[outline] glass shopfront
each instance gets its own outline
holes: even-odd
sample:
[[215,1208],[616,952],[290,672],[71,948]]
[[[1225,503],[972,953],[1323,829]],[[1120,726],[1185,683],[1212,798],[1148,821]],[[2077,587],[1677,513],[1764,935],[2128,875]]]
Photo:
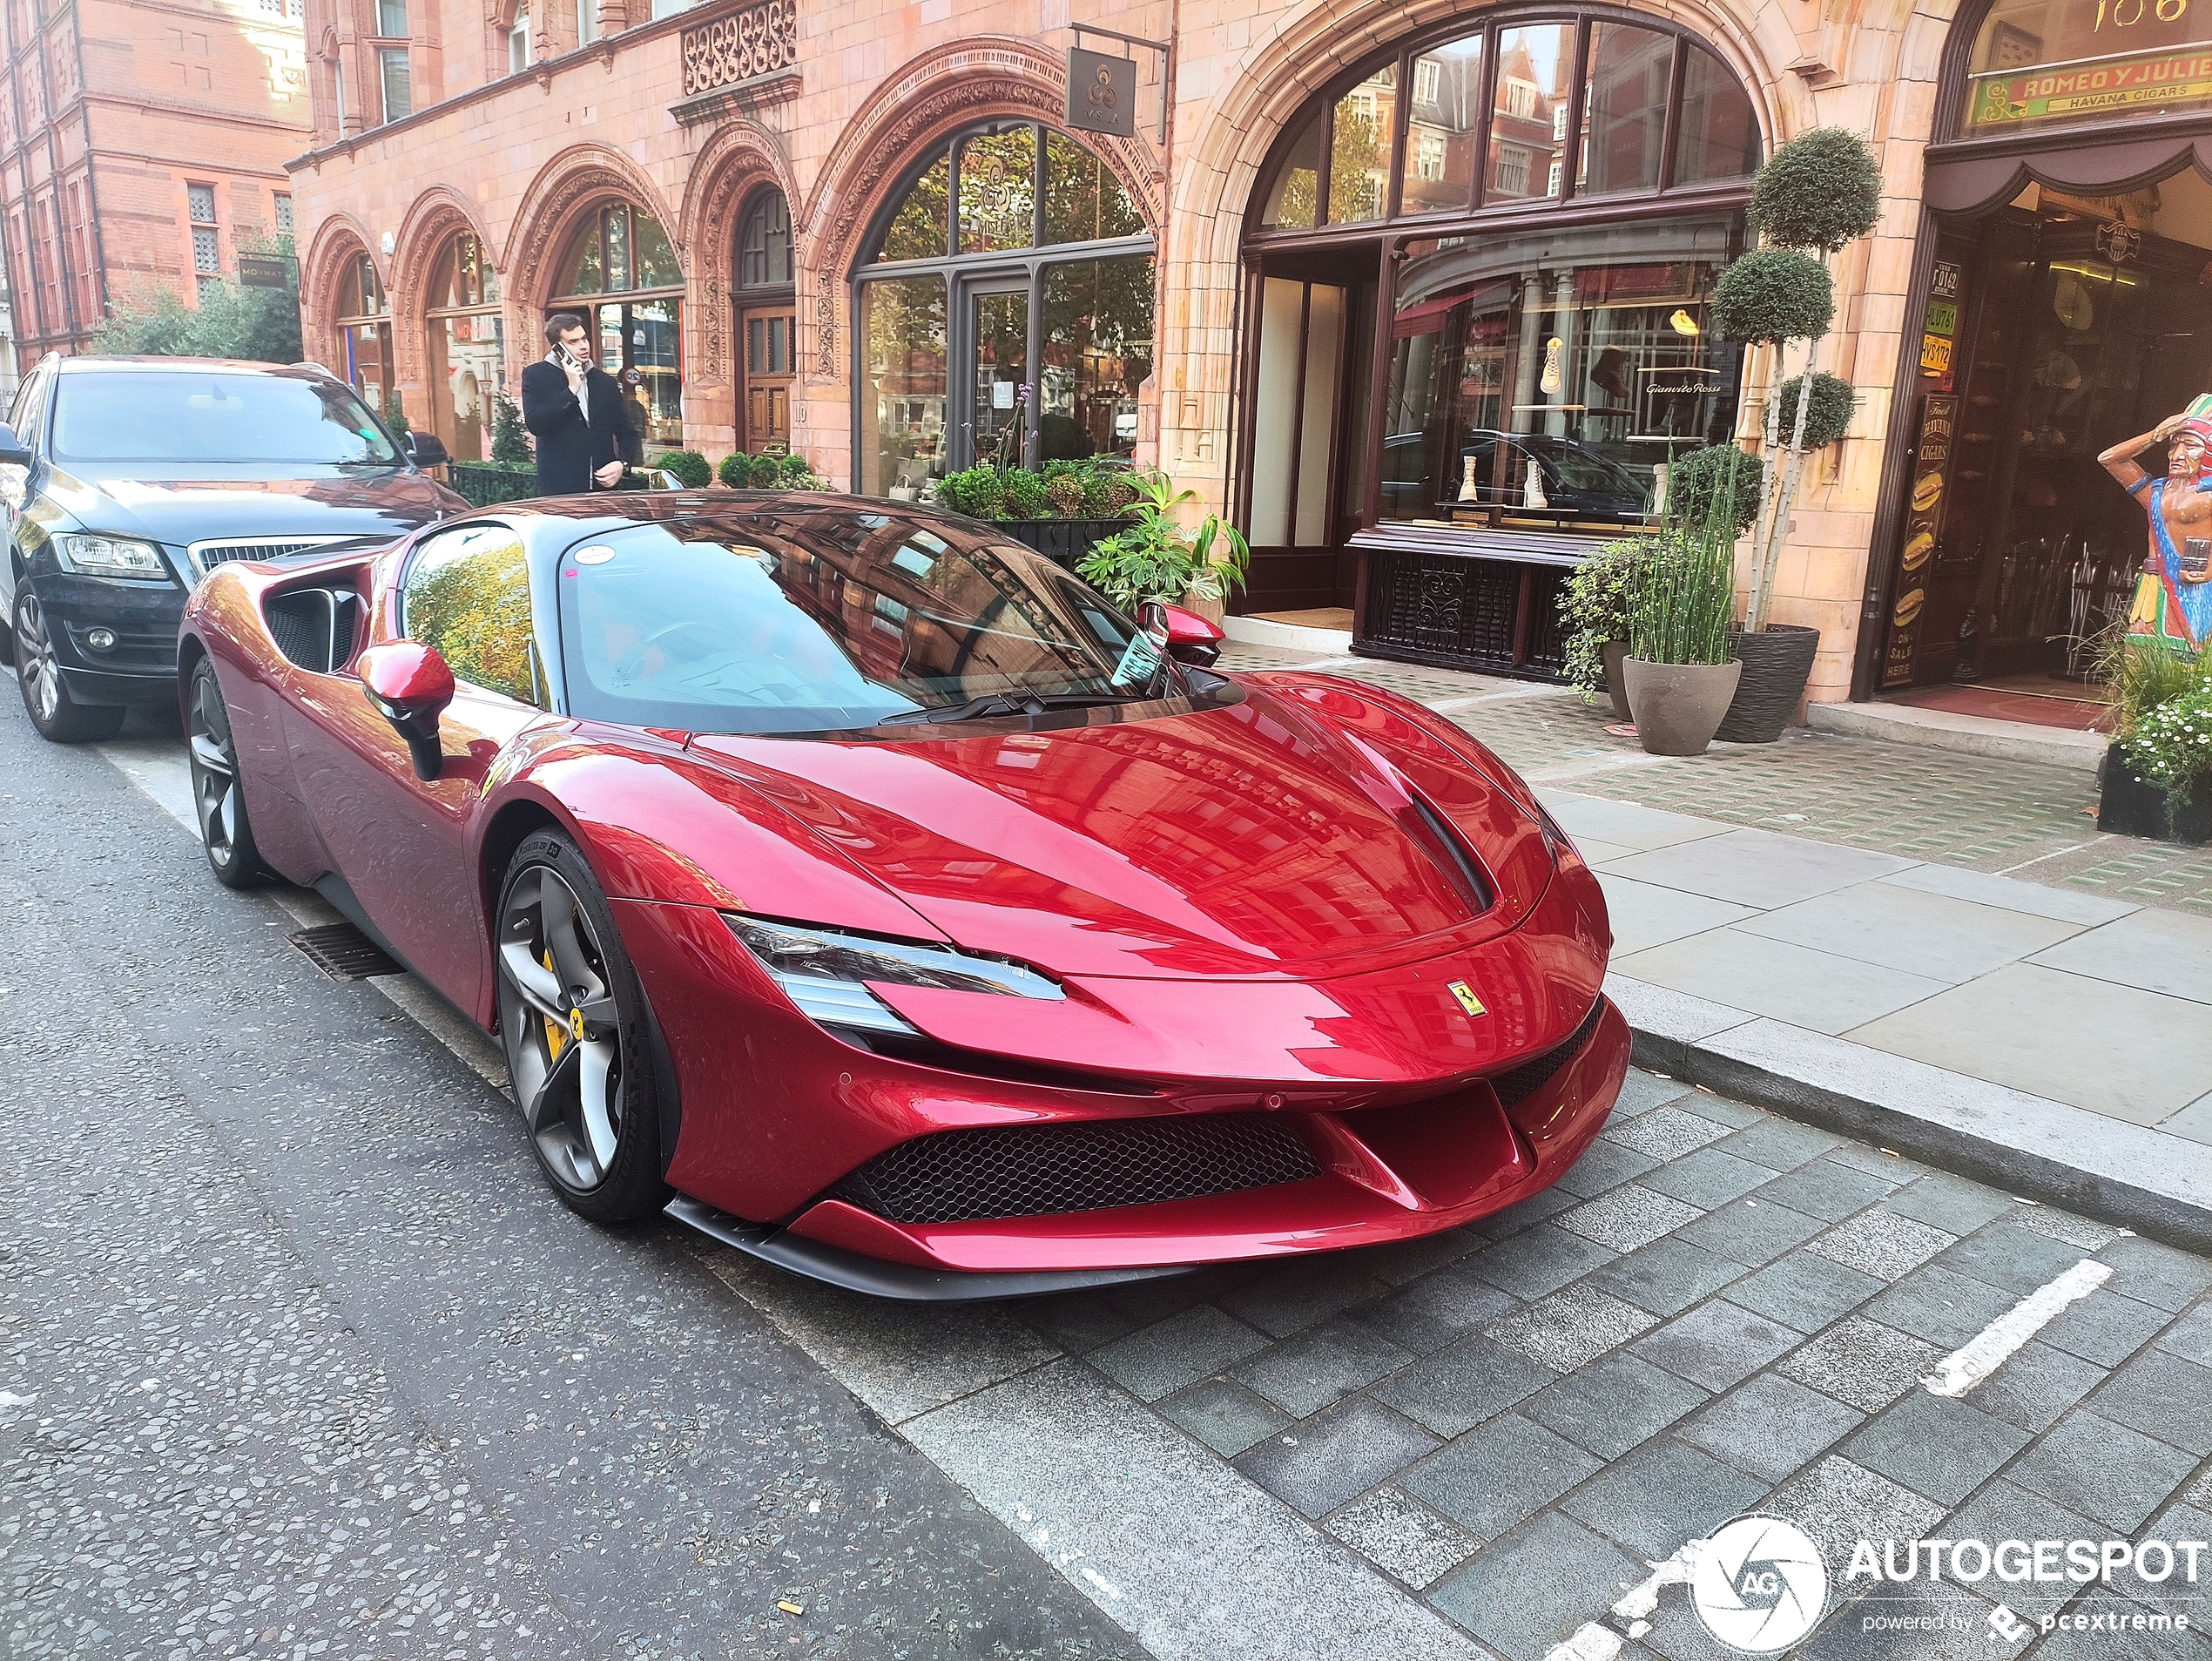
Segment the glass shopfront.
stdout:
[[[1961,683],[2036,702],[1991,712],[2087,725],[2045,706],[2085,692],[2101,634],[2127,625],[2151,536],[2143,508],[2097,462],[2101,451],[2150,430],[2212,388],[2212,186],[2195,162],[2197,136],[2212,132],[2212,6],[2187,0],[1999,0],[1965,10],[1954,27],[1937,144],[1930,147],[1925,287],[1915,299],[1910,389],[1894,438],[1892,499],[1879,535],[1872,586],[1881,620],[1864,645],[1854,690],[1861,696]],[[2155,476],[2165,471],[2164,447],[2150,446],[2137,459]]]
[[479,462],[489,454],[494,398],[503,383],[504,363],[498,281],[479,240],[466,231],[455,233],[440,254],[428,301],[425,334],[435,401],[433,414],[436,430],[454,460]]
[[1712,337],[1708,309],[1717,272],[1746,245],[1741,209],[1762,150],[1755,110],[1730,70],[1687,32],[1606,13],[1502,13],[1433,28],[1328,90],[1287,131],[1260,174],[1249,233],[1238,504],[1255,550],[1250,610],[1356,607],[1361,651],[1538,674],[1557,661],[1548,597],[1598,537],[1649,527],[1662,510],[1669,460],[1731,436],[1738,412],[1743,354]]
[[620,382],[634,407],[634,422],[648,446],[676,447],[682,443],[681,305],[683,278],[671,244],[656,219],[641,208],[615,202],[591,213],[576,233],[557,270],[555,295],[545,309],[583,314],[596,342],[600,366]]
[[379,415],[391,419],[394,357],[388,300],[371,256],[362,252],[347,261],[341,280],[338,307],[336,354],[344,377]]
[[1152,374],[1155,275],[1151,240],[1136,206],[1103,162],[1071,137],[1028,123],[983,126],[956,136],[916,167],[887,209],[854,280],[856,490],[899,500],[931,500],[937,478],[981,461],[1019,464],[1135,452],[1140,389]]

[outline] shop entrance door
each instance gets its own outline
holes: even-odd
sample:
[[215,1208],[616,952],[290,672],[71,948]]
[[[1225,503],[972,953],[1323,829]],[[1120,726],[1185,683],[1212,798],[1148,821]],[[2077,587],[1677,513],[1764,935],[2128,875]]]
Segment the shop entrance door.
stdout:
[[[1946,226],[1938,250],[1938,279],[1954,272],[1958,295],[1932,300],[1921,375],[1909,517],[1891,598],[1882,685],[1886,689],[1943,681],[2088,674],[2098,635],[2125,622],[2146,547],[2145,512],[2096,462],[2101,449],[2151,429],[2212,388],[2212,188],[2190,172],[2124,199],[2074,199],[2031,186],[2013,205],[1980,220]],[[2152,472],[2163,471],[2164,452],[2155,446],[2139,459]]]
[[967,423],[970,436],[968,465],[1020,464],[1023,462],[1028,413],[1022,389],[1029,384],[1029,284],[1026,278],[1001,283],[971,283],[966,287],[968,329],[975,366]]
[[743,449],[750,454],[788,450],[791,436],[791,395],[795,378],[793,355],[796,329],[793,307],[788,303],[747,308],[740,314],[739,333],[742,372]]

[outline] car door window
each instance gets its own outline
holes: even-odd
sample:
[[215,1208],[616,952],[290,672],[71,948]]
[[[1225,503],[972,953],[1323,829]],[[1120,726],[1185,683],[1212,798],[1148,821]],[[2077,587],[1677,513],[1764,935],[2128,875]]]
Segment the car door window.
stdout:
[[515,530],[502,524],[472,524],[432,536],[419,544],[409,564],[402,590],[402,625],[407,637],[435,649],[445,658],[458,680],[524,702],[544,706],[543,682],[534,643],[530,586],[523,541]]
[[37,370],[22,383],[8,416],[8,424],[26,447],[36,449],[39,439],[37,412],[43,408],[43,395],[51,375],[46,370]]

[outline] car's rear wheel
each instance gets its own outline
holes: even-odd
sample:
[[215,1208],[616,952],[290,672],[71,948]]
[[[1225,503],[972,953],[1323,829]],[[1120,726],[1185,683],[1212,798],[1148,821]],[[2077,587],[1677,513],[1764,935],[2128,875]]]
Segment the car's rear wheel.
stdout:
[[661,1175],[658,1082],[644,998],[604,895],[577,845],[562,833],[543,830],[527,837],[509,864],[497,914],[498,1013],[509,1072],[540,1167],[563,1200],[584,1217],[606,1224],[634,1219],[661,1208],[668,1196]]
[[194,806],[207,862],[218,881],[233,888],[252,888],[266,881],[270,873],[260,860],[241,792],[237,748],[212,661],[203,658],[195,666],[191,680],[186,720],[189,764]]
[[122,728],[126,712],[122,707],[82,704],[71,696],[60,674],[39,600],[27,582],[19,585],[13,625],[18,685],[26,710],[36,730],[50,741],[67,743],[98,740],[114,737]]

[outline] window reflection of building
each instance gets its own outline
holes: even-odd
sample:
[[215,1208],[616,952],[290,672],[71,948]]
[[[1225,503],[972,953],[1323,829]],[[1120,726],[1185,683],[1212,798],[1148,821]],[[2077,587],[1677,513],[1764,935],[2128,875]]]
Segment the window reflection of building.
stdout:
[[859,386],[855,487],[863,493],[912,501],[933,496],[935,478],[982,458],[1030,462],[1135,452],[1140,390],[1152,372],[1155,279],[1150,239],[1136,206],[1104,164],[1075,139],[1050,128],[1028,124],[990,125],[958,135],[914,169],[885,212],[856,276],[855,340]]
[[572,311],[586,317],[601,368],[617,379],[633,408],[633,420],[647,444],[675,446],[682,442],[681,321],[682,274],[666,234],[656,219],[641,207],[610,202],[591,213],[576,233],[558,268],[549,312]]
[[434,426],[455,460],[482,461],[488,456],[493,398],[502,383],[504,362],[498,282],[479,240],[464,230],[451,237],[435,266],[428,302],[425,330],[435,402]]
[[351,258],[341,278],[337,320],[337,356],[346,378],[380,415],[389,416],[393,358],[392,333],[387,297],[371,257],[363,252]]

